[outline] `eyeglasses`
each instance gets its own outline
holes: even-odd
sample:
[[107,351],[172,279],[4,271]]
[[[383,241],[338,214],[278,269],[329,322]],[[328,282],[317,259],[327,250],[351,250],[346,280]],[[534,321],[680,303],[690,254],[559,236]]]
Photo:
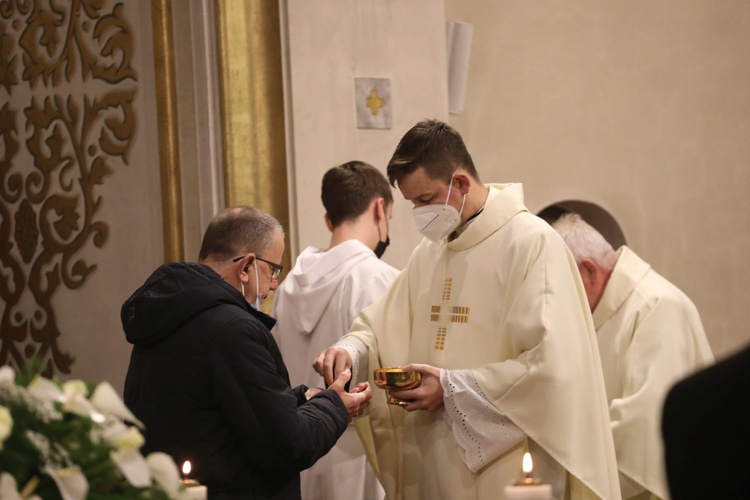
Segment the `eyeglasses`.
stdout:
[[[271,268],[271,280],[277,280],[283,270],[283,265],[277,264],[262,258],[256,256],[256,260],[258,260],[267,263]],[[245,255],[231,259],[233,263],[238,262],[247,256]]]

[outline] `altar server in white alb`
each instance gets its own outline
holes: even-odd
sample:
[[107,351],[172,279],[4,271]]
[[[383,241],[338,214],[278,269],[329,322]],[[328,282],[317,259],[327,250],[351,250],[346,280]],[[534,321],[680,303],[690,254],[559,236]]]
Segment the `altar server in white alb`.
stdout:
[[559,218],[553,225],[572,251],[586,290],[596,330],[608,398],[623,498],[668,498],[661,433],[661,414],[667,392],[674,383],[714,361],[697,308],[683,292],[655,271],[628,247],[623,245],[616,252],[600,233],[576,214],[570,213]]
[[[320,351],[336,342],[348,331],[358,314],[386,291],[398,274],[398,270],[379,259],[389,243],[388,232],[393,203],[391,187],[383,174],[375,168],[363,162],[353,161],[329,169],[323,177],[321,198],[326,212],[324,218],[332,237],[327,249],[308,247],[298,257],[293,269],[275,292],[273,314],[278,320],[273,331],[293,383],[321,387],[324,380],[312,369],[312,362]],[[383,499],[384,492],[369,464],[355,427],[351,424],[333,449],[310,469],[301,473],[303,500],[368,500]]]
[[387,167],[388,178],[414,206],[413,215],[418,230],[425,236],[388,292],[358,316],[349,334],[317,356],[314,367],[327,380],[351,366],[359,379],[372,379],[373,368],[398,367],[422,373],[422,384],[418,388],[392,392],[395,397],[414,400],[404,408],[387,404],[385,391],[374,395],[369,410],[373,444],[368,450],[374,455],[388,499],[501,499],[507,486],[520,477],[524,451],[531,451],[536,477],[552,485],[555,498],[620,498],[614,448],[596,339],[581,280],[569,250],[549,225],[525,209],[521,184],[482,184],[461,136],[450,126],[434,119],[418,123],[404,135]]

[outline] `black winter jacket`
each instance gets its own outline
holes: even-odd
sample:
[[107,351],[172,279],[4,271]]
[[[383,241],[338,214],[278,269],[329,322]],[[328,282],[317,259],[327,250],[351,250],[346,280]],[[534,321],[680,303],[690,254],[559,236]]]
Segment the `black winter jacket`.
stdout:
[[252,308],[241,294],[207,266],[193,263],[170,263],[159,267],[122,306],[121,317],[127,340],[134,345],[125,384],[125,403],[146,426],[144,452],[161,451],[171,454],[180,468],[187,459],[193,466],[191,476],[208,486],[209,498],[296,499],[300,497],[299,472],[311,466],[333,446],[347,426],[347,410],[336,392],[327,390],[306,401],[303,386],[292,389],[280,352],[270,332],[276,320]]

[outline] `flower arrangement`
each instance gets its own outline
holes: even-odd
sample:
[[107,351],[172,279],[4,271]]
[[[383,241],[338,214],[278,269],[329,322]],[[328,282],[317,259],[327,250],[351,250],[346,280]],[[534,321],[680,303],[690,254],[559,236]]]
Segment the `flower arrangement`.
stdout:
[[157,451],[145,457],[139,451],[145,440],[139,430],[143,426],[126,407],[110,384],[103,382],[93,386],[78,380],[62,383],[42,377],[32,368],[17,375],[11,367],[3,366],[0,370],[0,496],[3,500],[44,499],[80,500],[85,499],[130,499],[139,498],[179,500],[187,497],[173,458]]

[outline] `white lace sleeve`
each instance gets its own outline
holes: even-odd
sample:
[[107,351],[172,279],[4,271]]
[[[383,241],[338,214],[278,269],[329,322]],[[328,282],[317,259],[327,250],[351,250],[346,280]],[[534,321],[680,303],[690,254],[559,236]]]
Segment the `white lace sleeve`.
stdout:
[[349,339],[337,342],[333,347],[339,348],[348,352],[352,360],[352,387],[358,383],[368,381],[368,347],[357,338],[349,338]]
[[444,392],[444,418],[453,433],[462,460],[472,472],[476,472],[526,437],[525,433],[487,399],[479,387],[471,370],[450,370],[440,369],[440,379]]

